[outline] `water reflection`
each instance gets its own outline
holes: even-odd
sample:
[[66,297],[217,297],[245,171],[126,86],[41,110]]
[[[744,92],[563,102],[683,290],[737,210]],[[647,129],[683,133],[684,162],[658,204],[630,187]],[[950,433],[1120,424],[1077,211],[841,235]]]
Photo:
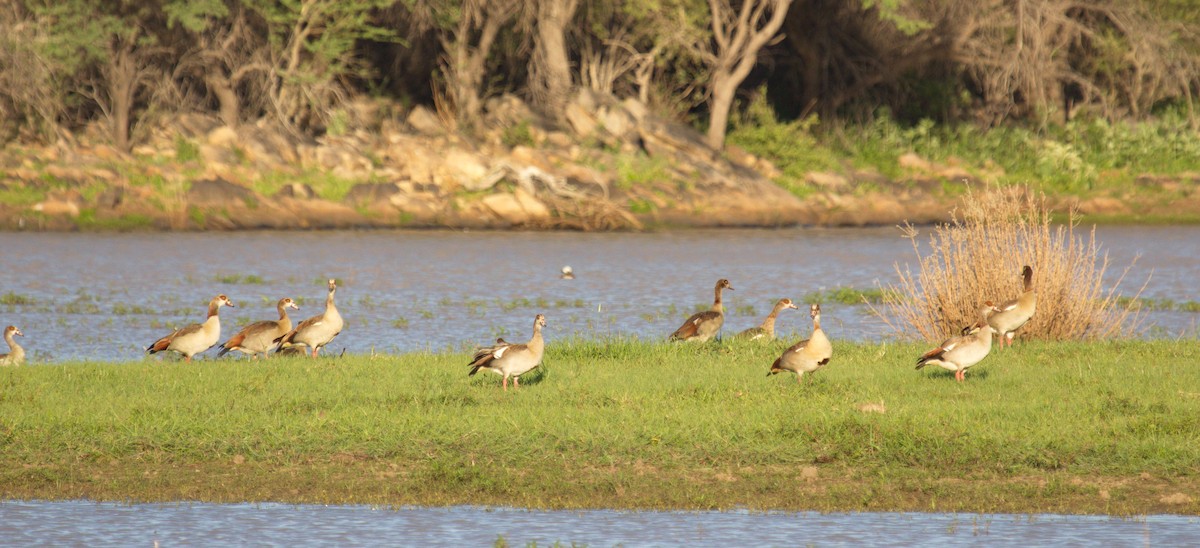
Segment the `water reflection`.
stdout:
[[1200,518],[1166,515],[1125,518],[1098,516],[893,513],[632,512],[601,510],[577,511],[545,511],[469,507],[388,509],[362,506],[298,506],[278,504],[144,504],[130,505],[76,501],[54,502],[9,502],[0,502],[0,536],[8,546],[57,545],[252,545],[259,546],[366,545],[437,545],[484,546],[502,537],[512,546],[564,544],[645,546],[848,545],[992,545],[1043,546],[1047,545],[1174,546],[1195,545],[1200,539]]
[[[738,330],[757,325],[779,297],[799,300],[816,291],[838,287],[870,288],[895,279],[894,265],[914,263],[912,244],[891,227],[860,229],[709,230],[635,234],[410,231],[266,232],[162,234],[46,234],[0,233],[0,247],[9,258],[0,292],[0,322],[19,325],[27,335],[23,342],[35,360],[90,359],[137,359],[146,345],[176,326],[203,320],[205,303],[216,293],[228,293],[240,307],[221,311],[225,337],[241,324],[274,317],[274,302],[285,295],[301,301],[298,320],[321,312],[325,279],[336,276],[346,284],[338,291],[339,306],[349,325],[328,351],[387,352],[468,347],[498,337],[526,338],[533,315],[542,311],[553,321],[547,337],[631,335],[654,339],[665,337],[694,309],[711,305],[711,287],[717,277],[731,278],[737,290],[726,295],[727,329]],[[1145,297],[1192,301],[1200,251],[1200,227],[1112,227],[1102,227],[1097,233],[1114,266],[1122,267],[1137,257],[1136,267],[1121,288],[1132,295],[1153,271]],[[825,327],[836,339],[873,339],[886,332],[864,307],[830,303],[823,307]],[[1197,313],[1153,313],[1159,336],[1195,335]],[[786,338],[809,330],[806,315],[784,313],[776,328]],[[559,279],[561,266],[571,264],[577,279]],[[1115,282],[1124,268],[1109,267],[1108,279]]]

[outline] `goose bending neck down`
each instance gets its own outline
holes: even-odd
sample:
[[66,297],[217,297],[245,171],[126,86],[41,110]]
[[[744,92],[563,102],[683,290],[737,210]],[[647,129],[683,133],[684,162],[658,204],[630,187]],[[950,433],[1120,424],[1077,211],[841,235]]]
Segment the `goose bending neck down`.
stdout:
[[510,344],[498,338],[495,346],[481,348],[476,351],[469,365],[473,369],[467,374],[472,377],[482,368],[491,370],[503,376],[502,384],[505,391],[508,387],[508,379],[512,376],[514,389],[519,388],[519,376],[531,370],[540,364],[544,350],[544,341],[541,330],[547,325],[544,315],[539,314],[534,318],[533,335],[527,344]]
[[308,318],[286,333],[276,338],[272,342],[276,344],[276,352],[292,346],[304,346],[311,349],[311,357],[316,358],[319,350],[329,343],[340,333],[344,326],[344,321],[335,305],[336,279],[330,279],[327,284],[328,290],[325,309],[322,314]]
[[723,325],[724,319],[724,309],[722,303],[722,289],[734,290],[729,281],[723,278],[717,281],[714,290],[714,303],[710,309],[692,315],[674,332],[670,335],[669,340],[676,341],[688,341],[705,342],[717,334]]
[[190,362],[195,354],[202,353],[216,344],[220,337],[221,328],[218,311],[223,306],[235,307],[234,303],[225,295],[221,294],[216,296],[210,301],[206,320],[202,323],[195,323],[174,331],[151,344],[146,350],[149,354],[153,354],[164,351],[172,351],[183,355],[186,361]]
[[813,302],[810,306],[810,316],[813,321],[813,332],[809,339],[803,340],[784,351],[782,355],[773,363],[767,375],[786,372],[792,372],[796,374],[797,382],[800,383],[804,373],[813,373],[822,367],[828,364],[832,356],[832,348],[831,343],[820,324],[820,305]]
[[15,326],[10,325],[5,328],[3,336],[11,351],[6,354],[0,354],[0,366],[17,366],[22,365],[25,357],[25,352],[22,346],[15,341],[14,336],[23,336],[23,332]]

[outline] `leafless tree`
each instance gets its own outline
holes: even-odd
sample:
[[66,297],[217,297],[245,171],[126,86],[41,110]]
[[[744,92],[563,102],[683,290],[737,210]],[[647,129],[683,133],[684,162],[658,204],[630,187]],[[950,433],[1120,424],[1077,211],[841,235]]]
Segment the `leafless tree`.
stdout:
[[709,123],[706,139],[709,146],[719,150],[723,147],[731,111],[737,90],[757,63],[759,52],[776,38],[793,0],[743,0],[738,7],[729,0],[708,0],[711,17],[711,41],[706,39],[693,44],[693,49],[711,69],[708,85]]
[[243,104],[246,100],[261,104],[261,98],[256,100],[254,96],[244,94],[239,91],[251,76],[268,74],[271,68],[267,60],[268,52],[265,38],[248,24],[245,10],[238,9],[229,19],[193,36],[194,46],[180,55],[180,61],[175,70],[176,74],[187,74],[199,77],[208,91],[217,101],[220,118],[225,125],[235,127],[239,124],[243,115]]

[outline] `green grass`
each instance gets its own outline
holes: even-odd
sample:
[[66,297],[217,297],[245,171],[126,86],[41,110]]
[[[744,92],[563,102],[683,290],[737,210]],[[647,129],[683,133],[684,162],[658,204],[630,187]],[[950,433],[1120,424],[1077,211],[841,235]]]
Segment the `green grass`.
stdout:
[[860,289],[842,286],[831,289],[818,291],[806,294],[802,299],[801,303],[825,303],[834,302],[844,304],[878,304],[883,302],[885,294],[884,290],[880,288]]
[[772,344],[676,345],[630,341],[580,342],[550,340],[543,366],[524,377],[520,391],[503,392],[496,374],[466,375],[467,353],[354,356],[338,359],[221,360],[189,364],[155,359],[124,364],[79,363],[0,369],[0,499],[275,501],[315,503],[516,505],[521,507],[706,508],[969,511],[978,512],[1197,513],[1200,503],[1168,504],[1161,497],[1200,489],[1200,346],[1193,341],[1026,344],[994,352],[960,384],[947,372],[912,369],[922,345],[836,343],[833,362],[803,386],[790,377],[764,375],[787,341]]
[[236,285],[240,284],[259,285],[267,283],[265,279],[258,275],[251,274],[246,275],[236,274],[218,274],[213,277],[213,281],[224,284]]

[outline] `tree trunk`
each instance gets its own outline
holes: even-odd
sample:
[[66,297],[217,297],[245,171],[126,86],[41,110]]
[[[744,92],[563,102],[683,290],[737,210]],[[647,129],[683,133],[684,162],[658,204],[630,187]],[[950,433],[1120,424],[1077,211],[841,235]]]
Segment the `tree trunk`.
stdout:
[[[240,103],[232,82],[227,77],[215,75],[210,72],[204,79],[209,91],[217,98],[219,106],[219,115],[224,125],[235,129],[240,123]],[[220,70],[215,67],[209,70]]]
[[131,150],[130,131],[134,96],[138,83],[137,64],[130,46],[126,45],[119,50],[114,52],[107,69],[107,83],[110,106],[110,127],[115,146],[123,151]]
[[579,0],[541,0],[538,2],[537,41],[536,71],[544,96],[542,100],[544,111],[557,118],[561,116],[572,86],[571,68],[566,44],[565,29],[572,20]]
[[706,142],[713,148],[718,150],[722,148],[725,140],[730,113],[739,81],[735,81],[726,76],[720,76],[714,75],[711,89],[709,126],[706,136]]

